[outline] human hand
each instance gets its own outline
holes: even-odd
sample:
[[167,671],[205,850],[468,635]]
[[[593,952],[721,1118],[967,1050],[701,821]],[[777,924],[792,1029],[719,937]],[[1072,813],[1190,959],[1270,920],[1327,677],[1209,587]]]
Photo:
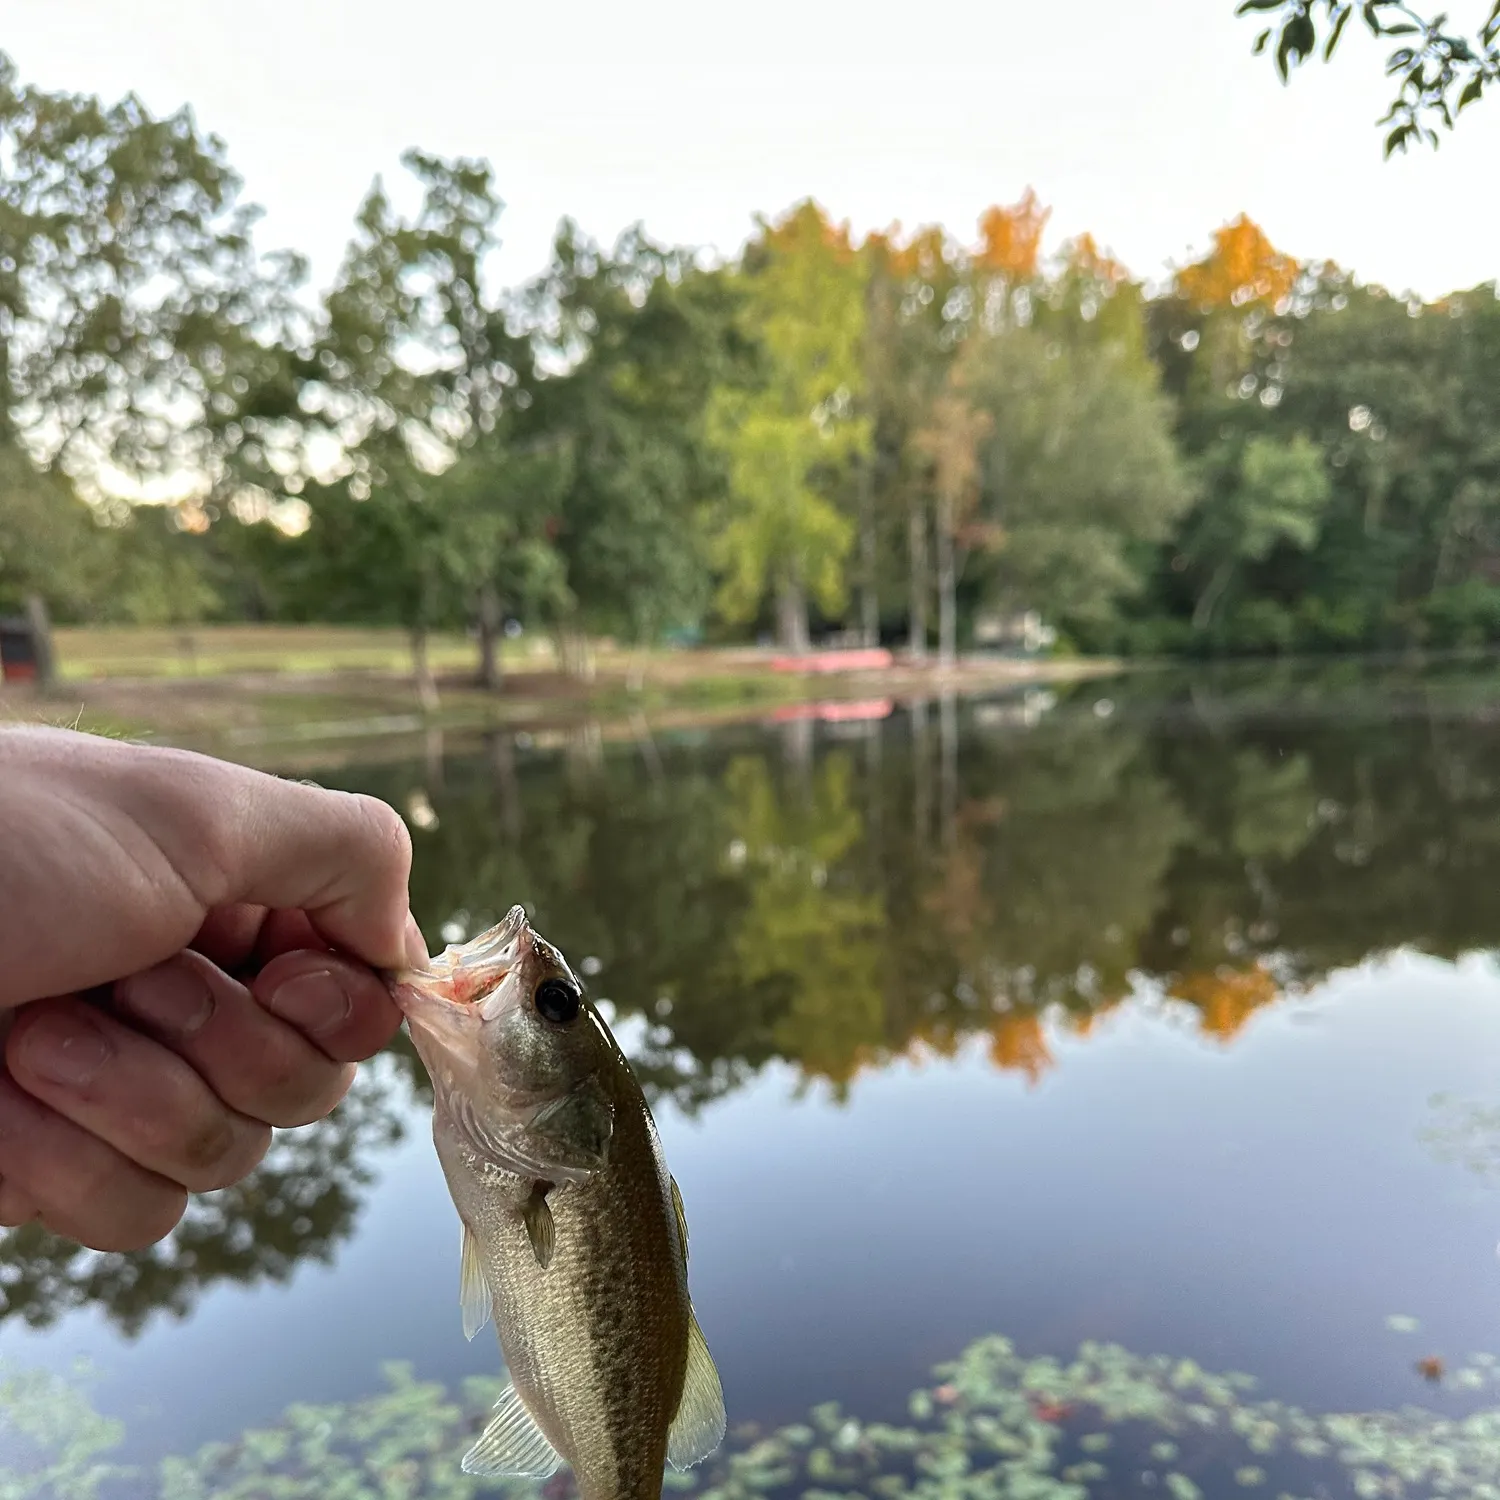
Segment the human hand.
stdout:
[[229,1186],[256,1166],[269,1144],[271,1126],[301,1125],[325,1115],[347,1091],[356,1063],[382,1048],[401,1020],[376,970],[426,960],[426,950],[406,905],[411,843],[400,817],[376,799],[319,789],[186,752],[143,747],[66,731],[12,728],[0,730],[0,1018],[6,1069],[0,1076],[0,1225],[39,1219],[55,1231],[97,1249],[136,1249],[164,1236],[183,1214],[187,1193]]

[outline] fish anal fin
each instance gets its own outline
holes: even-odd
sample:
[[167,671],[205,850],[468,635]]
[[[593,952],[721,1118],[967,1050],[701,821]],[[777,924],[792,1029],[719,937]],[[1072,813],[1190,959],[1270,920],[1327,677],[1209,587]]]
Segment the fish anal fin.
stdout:
[[688,1226],[682,1196],[675,1177],[669,1177],[671,1196],[679,1233],[684,1264],[686,1265],[688,1254]]
[[462,1223],[461,1236],[460,1299],[465,1339],[472,1340],[488,1321],[492,1312],[492,1301],[477,1240],[466,1223]]
[[481,1436],[460,1461],[463,1472],[480,1476],[510,1475],[537,1478],[549,1477],[563,1461],[527,1409],[513,1384],[507,1383]]
[[539,1182],[534,1185],[531,1193],[522,1209],[522,1215],[538,1265],[544,1270],[549,1266],[555,1247],[555,1224],[547,1199],[547,1194],[553,1185],[549,1183]]
[[720,1379],[697,1319],[694,1314],[690,1318],[687,1365],[679,1407],[669,1433],[668,1462],[677,1470],[689,1468],[714,1452],[722,1440],[726,1429],[726,1416]]

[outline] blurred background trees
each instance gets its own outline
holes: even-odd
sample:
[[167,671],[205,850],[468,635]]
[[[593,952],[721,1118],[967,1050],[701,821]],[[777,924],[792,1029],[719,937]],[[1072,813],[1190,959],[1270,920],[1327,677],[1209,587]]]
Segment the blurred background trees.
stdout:
[[774,638],[793,651],[828,635],[953,654],[1026,612],[1043,616],[1073,649],[1207,654],[1482,644],[1500,639],[1500,311],[1493,283],[1427,303],[1389,293],[1328,262],[1294,260],[1245,216],[1215,231],[1209,253],[1150,288],[1085,234],[1049,253],[1036,194],[983,211],[971,240],[936,225],[857,236],[810,200],[765,221],[732,262],[656,242],[639,226],[606,249],[564,221],[542,274],[519,288],[493,286],[487,272],[504,207],[488,164],[408,152],[399,192],[376,182],[357,211],[341,270],[319,295],[295,253],[263,253],[224,146],[181,113],[32,89],[0,62],[0,612],[40,596],[58,620],[179,624],[202,620],[386,622],[408,630],[422,696],[436,692],[424,653],[431,630],[470,629],[480,679],[499,682],[498,640],[507,620],[554,635],[566,655],[599,634],[646,645],[671,637]]

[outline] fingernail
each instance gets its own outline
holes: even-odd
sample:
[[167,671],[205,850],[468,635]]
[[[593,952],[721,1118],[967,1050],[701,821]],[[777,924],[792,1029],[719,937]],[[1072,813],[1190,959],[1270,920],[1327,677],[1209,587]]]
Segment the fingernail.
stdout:
[[45,1016],[36,1021],[24,1036],[20,1049],[23,1064],[40,1077],[56,1084],[76,1087],[86,1085],[107,1062],[112,1052],[109,1041],[99,1029],[83,1018]]
[[418,923],[413,915],[408,914],[405,939],[408,965],[415,968],[426,968],[430,959],[429,950]]
[[183,963],[169,962],[121,982],[117,992],[118,997],[131,1013],[163,1030],[185,1035],[196,1033],[208,1020],[214,1011],[214,1000],[207,983]]
[[322,970],[293,977],[275,989],[267,999],[268,1008],[277,1015],[313,1035],[330,1031],[346,1021],[352,1010],[351,998],[337,976],[330,971]]

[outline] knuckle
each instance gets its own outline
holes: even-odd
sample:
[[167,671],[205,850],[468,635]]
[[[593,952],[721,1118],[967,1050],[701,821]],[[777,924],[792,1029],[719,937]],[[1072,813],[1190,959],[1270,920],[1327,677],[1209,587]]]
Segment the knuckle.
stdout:
[[179,1140],[176,1153],[181,1163],[181,1182],[192,1191],[210,1191],[229,1186],[241,1179],[259,1163],[269,1146],[271,1129],[261,1122],[219,1115],[209,1117]]
[[376,844],[380,847],[390,863],[398,867],[404,877],[409,871],[412,854],[410,835],[405,822],[389,804],[368,794],[350,793],[353,804]]

